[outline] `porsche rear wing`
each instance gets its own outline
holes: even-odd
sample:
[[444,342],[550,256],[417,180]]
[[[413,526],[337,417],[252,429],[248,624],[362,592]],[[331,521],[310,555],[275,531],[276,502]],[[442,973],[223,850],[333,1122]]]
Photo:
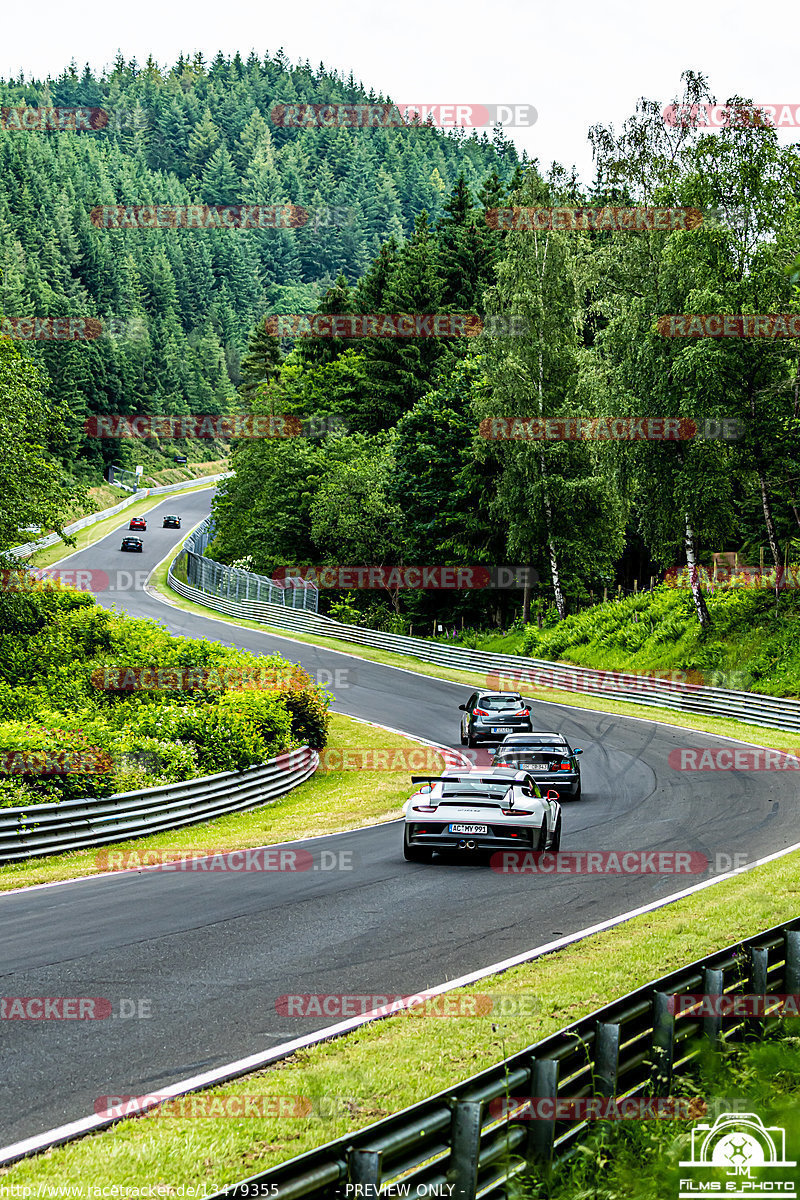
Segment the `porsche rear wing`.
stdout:
[[[468,772],[463,775],[448,775],[446,779],[443,775],[427,775],[421,776],[411,775],[411,783],[458,783],[463,782],[492,784],[496,785],[505,781],[510,785],[514,782],[514,778],[504,778],[495,774],[491,775],[481,775],[476,773]],[[521,771],[513,771],[514,775],[526,773]]]

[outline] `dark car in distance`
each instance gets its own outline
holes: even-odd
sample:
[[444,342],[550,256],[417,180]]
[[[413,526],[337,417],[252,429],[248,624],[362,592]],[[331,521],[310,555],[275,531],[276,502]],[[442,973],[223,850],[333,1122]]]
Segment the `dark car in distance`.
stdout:
[[181,529],[181,517],[174,515],[166,515],[163,519],[162,528],[174,528]]
[[459,705],[459,709],[465,714],[461,719],[460,744],[475,747],[480,740],[501,741],[504,735],[519,731],[533,731],[529,707],[518,692],[477,691],[472,693],[466,704]]
[[142,539],[135,537],[124,537],[121,544],[121,551],[143,552],[143,544]]
[[578,747],[572,748],[564,736],[553,732],[508,735],[496,749],[492,762],[493,767],[505,767],[527,771],[531,774],[540,788],[556,790],[560,798],[581,799],[581,776],[578,758],[584,751]]
[[146,531],[147,527],[146,517],[132,517],[129,523],[129,529],[132,530]]

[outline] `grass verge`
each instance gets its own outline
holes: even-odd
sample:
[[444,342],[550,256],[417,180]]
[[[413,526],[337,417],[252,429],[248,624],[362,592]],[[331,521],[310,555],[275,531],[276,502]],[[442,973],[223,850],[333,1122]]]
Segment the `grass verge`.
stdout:
[[[450,1018],[421,1013],[399,1015],[373,1023],[340,1039],[308,1048],[273,1066],[207,1094],[229,1104],[229,1097],[290,1098],[308,1099],[317,1104],[312,1116],[190,1117],[176,1115],[128,1119],[107,1130],[0,1171],[3,1184],[39,1186],[66,1181],[84,1186],[116,1185],[123,1189],[155,1184],[216,1189],[277,1164],[447,1088],[536,1041],[653,978],[798,914],[798,855],[792,854],[678,901],[453,995],[497,995],[519,998],[514,1015]],[[312,990],[312,981],[304,980],[303,991]]]
[[[726,718],[718,718],[702,714],[686,713],[583,693],[537,687],[532,689],[520,684],[523,694],[540,701],[615,715],[636,717],[657,723],[730,737],[770,748],[792,751],[797,749],[799,739],[796,733],[774,729]],[[421,675],[463,684],[464,688],[494,686],[485,674],[425,663],[410,656],[380,649],[347,643],[338,639],[286,630],[249,620],[231,617],[183,598],[169,588],[167,581],[168,567],[177,552],[171,552],[154,570],[149,581],[155,590],[177,608],[236,627],[245,628],[297,642],[316,645],[353,657],[403,669]],[[522,656],[519,667],[524,670],[526,659]],[[282,652],[291,657],[289,650]]]
[[[411,789],[408,771],[366,771],[318,770],[313,777],[273,804],[247,812],[231,814],[187,828],[124,841],[104,847],[86,849],[3,866],[0,876],[0,891],[38,884],[85,877],[103,872],[107,853],[117,851],[175,850],[175,857],[189,853],[201,855],[224,849],[241,849],[357,828],[397,819]],[[332,750],[359,750],[367,748],[406,748],[420,746],[414,740],[339,714],[332,714],[328,748]]]
[[[28,560],[31,565],[42,568],[52,566],[93,544],[115,530],[127,526],[132,516],[142,515],[171,497],[168,493],[154,496],[145,497],[118,513],[75,532],[75,547],[66,547],[64,543],[60,542],[33,553]],[[206,484],[193,488],[187,488],[174,495],[177,504],[182,496],[217,486],[214,484]],[[117,503],[125,496],[118,496]]]

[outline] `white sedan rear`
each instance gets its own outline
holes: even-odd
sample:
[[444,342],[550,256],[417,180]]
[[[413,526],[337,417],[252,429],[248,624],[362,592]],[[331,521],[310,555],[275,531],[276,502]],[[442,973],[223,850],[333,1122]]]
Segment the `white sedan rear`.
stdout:
[[481,851],[492,852],[517,848],[524,851],[559,851],[561,835],[561,809],[556,791],[543,795],[530,773],[510,768],[494,768],[480,772],[450,770],[440,777],[412,776],[412,782],[421,785],[405,804],[404,857],[410,861],[428,861],[434,850],[470,852]]

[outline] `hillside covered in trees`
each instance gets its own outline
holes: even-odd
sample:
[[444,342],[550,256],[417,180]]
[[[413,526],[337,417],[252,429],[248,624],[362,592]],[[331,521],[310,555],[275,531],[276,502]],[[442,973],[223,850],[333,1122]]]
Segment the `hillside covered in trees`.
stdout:
[[[500,133],[471,135],[434,129],[308,130],[279,127],[269,117],[275,104],[334,100],[345,103],[375,101],[355,81],[307,64],[293,67],[281,52],[274,56],[180,60],[169,69],[118,60],[106,76],[69,68],[56,81],[0,81],[0,104],[5,110],[88,107],[104,110],[106,123],[92,130],[16,131],[10,119],[0,134],[0,317],[96,317],[103,323],[103,336],[88,342],[26,342],[22,351],[41,368],[54,419],[48,446],[69,476],[97,483],[106,462],[135,461],[129,445],[85,438],[83,425],[90,416],[107,413],[221,413],[235,403],[249,331],[266,313],[314,310],[321,294],[341,273],[353,282],[366,273],[388,238],[404,239],[423,210],[435,217],[461,174],[476,189],[490,176],[509,182],[519,167],[516,152]],[[297,229],[116,230],[95,228],[90,214],[97,205],[226,204],[238,202],[262,205],[294,204],[318,216]],[[327,207],[348,215],[333,228],[325,224]]]

